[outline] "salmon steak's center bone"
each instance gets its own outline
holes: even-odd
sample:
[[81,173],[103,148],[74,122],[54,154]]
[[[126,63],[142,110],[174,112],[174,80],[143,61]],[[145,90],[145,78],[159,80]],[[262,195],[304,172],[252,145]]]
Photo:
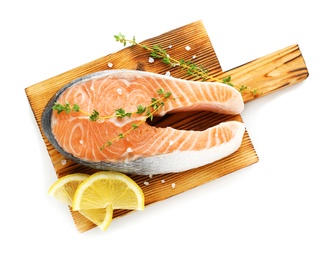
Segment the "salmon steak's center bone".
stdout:
[[[64,156],[76,162],[86,166],[102,170],[113,170],[126,173],[132,173],[144,175],[180,172],[208,164],[232,154],[240,147],[245,130],[244,124],[236,121],[223,122],[204,131],[180,130],[169,127],[158,127],[152,126],[147,123],[148,118],[163,116],[168,113],[172,113],[188,111],[209,111],[222,114],[240,114],[244,108],[244,103],[240,92],[232,87],[222,83],[189,81],[146,72],[127,70],[110,70],[90,74],[75,80],[62,88],[53,96],[45,108],[42,117],[42,128],[50,143]],[[55,109],[59,105],[64,111]]]

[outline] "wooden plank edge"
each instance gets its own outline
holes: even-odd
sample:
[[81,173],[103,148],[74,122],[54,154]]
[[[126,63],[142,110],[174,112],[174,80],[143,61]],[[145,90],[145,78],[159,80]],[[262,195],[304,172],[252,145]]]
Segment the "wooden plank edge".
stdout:
[[309,72],[298,44],[294,44],[254,60],[222,73],[219,77],[225,77],[230,76],[235,85],[240,86],[245,85],[251,90],[257,89],[258,94],[254,95],[247,91],[242,91],[244,102],[247,103],[277,91],[286,87],[292,86],[308,78]]

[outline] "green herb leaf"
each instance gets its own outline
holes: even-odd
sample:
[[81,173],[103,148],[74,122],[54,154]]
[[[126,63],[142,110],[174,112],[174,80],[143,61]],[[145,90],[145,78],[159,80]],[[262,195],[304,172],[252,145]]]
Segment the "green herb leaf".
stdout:
[[165,98],[169,98],[170,97],[172,93],[170,92],[165,92],[164,95]]
[[71,108],[70,104],[67,102],[63,105],[59,103],[55,102],[52,108],[53,110],[57,111],[58,115],[59,114],[62,112],[71,113],[69,112],[74,111],[78,112],[79,110],[79,106],[80,105],[76,104]]
[[157,99],[155,98],[151,98],[152,103],[151,107],[155,110],[158,108]]
[[141,106],[143,105],[138,105],[137,108],[137,112],[135,113],[140,114],[141,114],[145,112],[146,111],[146,107]]
[[225,76],[222,80],[222,83],[226,84],[230,86],[234,86],[233,85],[231,82],[231,76],[229,76],[227,77],[225,79]]
[[128,112],[127,114],[124,109],[120,108],[116,110],[116,115],[118,118],[131,117],[132,113]]
[[257,96],[259,92],[258,89],[254,89],[249,92],[254,96]]
[[247,87],[243,85],[239,88],[240,93],[241,92],[242,92],[247,89]]
[[79,112],[80,108],[78,104],[74,104],[72,110],[76,112]]
[[95,110],[94,109],[92,113],[89,117],[89,120],[92,121],[97,121],[99,118],[99,112]]
[[118,35],[114,35],[114,38],[117,40],[115,41],[122,43],[125,47],[127,43],[125,36],[123,34],[119,33]]
[[156,91],[159,95],[160,95],[164,94],[164,90],[165,89],[161,88]]
[[131,45],[133,46],[137,44],[137,43],[134,35],[131,42],[130,40]]
[[57,111],[58,115],[59,114],[64,111],[64,106],[60,104],[55,102],[52,108],[53,110]]

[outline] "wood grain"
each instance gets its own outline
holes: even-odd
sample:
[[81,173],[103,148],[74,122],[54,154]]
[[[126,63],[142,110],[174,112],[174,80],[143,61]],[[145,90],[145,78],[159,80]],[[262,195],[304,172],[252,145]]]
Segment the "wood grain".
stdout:
[[[256,98],[248,92],[243,93],[244,101],[248,102],[279,89],[290,86],[303,80],[308,77],[308,71],[298,45],[294,45],[255,60],[226,72],[222,71],[214,50],[201,20],[196,22],[189,24],[147,40],[142,43],[151,46],[156,43],[168,50],[172,58],[190,60],[193,54],[198,56],[192,61],[209,69],[211,76],[218,78],[230,75],[236,85],[244,84],[252,88],[257,88],[264,93]],[[168,70],[167,66],[160,62],[148,63],[149,55],[147,51],[137,46],[132,46],[115,53],[107,55],[51,78],[26,88],[26,94],[55,170],[57,177],[77,172],[90,173],[97,171],[67,160],[55,150],[45,137],[41,129],[41,117],[44,107],[57,90],[74,79],[93,72],[109,69],[108,63],[113,62],[113,69],[131,69],[148,71],[163,74]],[[149,176],[130,175],[140,186],[144,190],[146,205],[157,202],[186,191],[258,162],[258,157],[246,130],[240,149],[230,156],[209,165],[179,173]],[[221,115],[208,112],[201,112],[195,113],[189,112],[170,115],[160,118],[156,118],[153,124],[161,127],[170,126],[179,129],[187,129],[202,130],[224,121],[231,120],[243,121],[240,115],[232,116]],[[79,232],[84,232],[96,226],[76,212],[70,210],[76,226]],[[172,76],[185,79],[193,80],[192,76],[188,76],[177,68],[169,68]],[[123,216],[129,212],[125,210],[115,210],[114,218]],[[192,52],[184,50],[187,45],[191,47]],[[149,185],[144,185],[145,181],[149,181]],[[174,182],[175,188],[171,187]],[[171,44],[172,48],[168,48]]]

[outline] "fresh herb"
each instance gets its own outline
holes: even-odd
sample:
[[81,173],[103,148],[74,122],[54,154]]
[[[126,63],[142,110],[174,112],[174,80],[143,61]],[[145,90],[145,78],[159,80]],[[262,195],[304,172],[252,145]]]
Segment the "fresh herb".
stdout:
[[248,88],[244,85],[242,85],[239,90],[241,92],[242,92]]
[[127,40],[123,34],[119,33],[119,34],[114,36],[116,40],[116,41],[122,43],[125,47],[127,43],[132,44],[130,45],[135,45],[137,44],[135,40],[135,38],[134,36],[132,40]]
[[159,88],[161,89],[157,90],[157,92],[159,95],[163,95],[165,99],[166,98],[169,98],[171,96],[171,92],[165,92],[163,88]]
[[67,102],[63,105],[56,102],[55,102],[52,108],[53,110],[57,111],[58,115],[59,114],[62,112],[66,112],[67,114],[73,111],[75,112],[79,112],[79,108],[78,104],[75,104],[71,107],[69,103]]
[[129,41],[123,34],[119,33],[118,35],[114,35],[115,40],[121,43],[126,47],[127,43],[133,46],[137,45],[150,52],[150,57],[157,59],[161,59],[161,62],[172,67],[178,67],[181,69],[186,71],[187,75],[192,75],[196,77],[196,79],[202,79],[203,81],[210,80],[224,83],[235,88],[241,92],[248,91],[255,97],[261,94],[257,89],[251,89],[245,86],[238,86],[234,85],[231,81],[231,76],[225,77],[221,79],[216,78],[209,75],[209,71],[201,65],[198,65],[190,61],[186,61],[183,59],[178,60],[171,57],[164,48],[157,44],[150,47],[146,45],[138,43],[134,37]]
[[227,77],[225,79],[225,76],[222,80],[222,83],[232,86],[234,85],[231,83],[231,76],[229,76]]
[[143,105],[138,105],[137,108],[137,112],[135,113],[140,114],[141,114],[145,112],[147,108],[142,106]]
[[140,121],[136,124],[132,124],[132,127],[125,132],[119,134],[113,139],[108,141],[100,148],[101,150],[112,145],[114,141],[124,138],[128,134],[132,131],[138,128],[143,123],[148,119],[153,120],[154,114],[165,105],[164,101],[171,97],[172,93],[165,91],[162,87],[156,91],[158,93],[158,97],[154,98],[155,97],[151,98],[151,102],[148,106],[137,105],[137,111],[133,112],[127,112],[122,108],[117,109],[113,115],[105,116],[100,116],[99,112],[94,109],[92,113],[88,113],[80,109],[79,105],[75,103],[72,107],[69,103],[62,104],[56,102],[52,108],[52,109],[56,111],[59,115],[61,112],[70,113],[71,111],[80,112],[88,117],[90,121],[96,122],[97,121],[114,117],[121,119],[132,116],[132,114],[141,114],[145,113],[145,118]]
[[128,112],[126,113],[124,109],[122,108],[118,108],[120,109],[117,109],[115,114],[117,117],[118,118],[131,117],[132,113]]
[[157,91],[160,97],[161,95],[164,97],[158,98],[151,98],[152,103],[145,107],[141,106],[143,105],[138,105],[137,107],[137,111],[134,113],[141,114],[146,112],[146,115],[144,119],[140,121],[136,124],[132,124],[132,127],[124,133],[120,134],[118,134],[118,136],[113,139],[106,142],[100,149],[101,150],[102,150],[106,147],[110,146],[116,141],[123,138],[132,131],[139,128],[140,125],[144,123],[147,119],[152,120],[153,120],[154,116],[154,114],[164,106],[164,100],[170,97],[171,96],[171,92],[165,92],[162,88],[158,90]]
[[94,111],[90,114],[89,119],[91,121],[97,121],[99,118],[99,112],[95,110],[92,110]]

